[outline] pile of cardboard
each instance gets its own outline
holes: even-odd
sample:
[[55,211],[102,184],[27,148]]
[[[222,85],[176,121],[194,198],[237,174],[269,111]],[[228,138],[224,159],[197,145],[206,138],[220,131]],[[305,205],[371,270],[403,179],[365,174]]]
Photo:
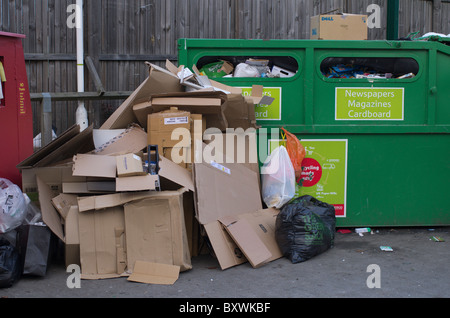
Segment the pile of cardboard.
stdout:
[[[125,276],[130,280],[148,283],[171,284],[178,278],[179,273],[192,269],[191,258],[205,251],[204,246],[209,246],[223,270],[249,261],[253,267],[257,267],[282,256],[275,240],[274,230],[277,210],[263,208],[260,190],[259,167],[256,154],[256,135],[255,104],[271,102],[262,96],[262,87],[254,86],[252,97],[244,97],[239,89],[220,84],[183,67],[176,67],[168,62],[165,69],[149,63],[149,76],[99,129],[88,128],[82,131],[78,125],[73,126],[48,145],[19,164],[23,179],[23,191],[39,202],[44,222],[65,245],[66,265],[79,264],[83,279],[100,279]],[[228,143],[229,139],[245,141],[244,160],[237,150],[237,143]]]

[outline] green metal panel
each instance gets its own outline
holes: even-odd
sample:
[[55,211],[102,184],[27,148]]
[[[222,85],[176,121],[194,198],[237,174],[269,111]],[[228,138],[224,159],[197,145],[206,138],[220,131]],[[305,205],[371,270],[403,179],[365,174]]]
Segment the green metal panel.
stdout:
[[[179,44],[179,64],[190,67],[205,57],[260,57],[289,56],[298,62],[298,73],[291,78],[222,78],[217,80],[231,86],[250,87],[255,84],[281,88],[281,118],[277,120],[259,120],[258,124],[267,129],[284,127],[297,135],[299,139],[348,139],[346,191],[346,216],[338,218],[338,226],[426,226],[450,224],[450,211],[446,198],[450,188],[450,94],[450,47],[438,42],[342,41],[292,40],[218,40],[180,39]],[[404,79],[356,79],[326,78],[319,68],[326,58],[403,58],[416,62],[419,68],[415,77]],[[370,92],[403,94],[399,101],[393,101],[392,110],[400,110],[401,118],[395,120],[366,118],[350,118],[350,112],[341,118],[339,111],[344,105],[336,88],[343,88],[344,94]],[[354,104],[350,100],[347,105],[350,109]]]

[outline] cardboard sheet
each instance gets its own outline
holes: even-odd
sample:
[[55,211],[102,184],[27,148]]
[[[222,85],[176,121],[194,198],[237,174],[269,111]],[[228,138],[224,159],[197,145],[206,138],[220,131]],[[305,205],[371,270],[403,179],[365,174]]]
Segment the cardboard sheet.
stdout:
[[[206,224],[220,219],[227,216],[256,211],[262,209],[262,202],[259,187],[259,180],[258,175],[243,164],[237,164],[219,163],[215,161],[207,162],[203,161],[200,163],[194,163],[194,178],[196,189],[197,216],[201,224]],[[223,162],[224,155],[217,151],[216,158]]]
[[155,263],[174,265],[179,266],[181,271],[185,271],[192,268],[185,223],[183,201],[183,193],[188,190],[184,189],[177,191],[170,191],[156,192],[152,195],[144,199],[124,204],[126,230],[127,236],[127,257],[128,271],[133,273],[135,262],[140,260]]
[[251,264],[255,268],[259,266],[272,257],[271,253],[253,230],[247,220],[243,219],[239,220],[234,217],[226,217],[219,220],[223,225],[227,231]]
[[146,262],[142,261],[136,261],[134,268],[134,272],[128,277],[128,280],[131,281],[149,284],[169,285],[173,285],[179,277],[180,268],[179,266],[163,264]]
[[133,124],[117,136],[109,140],[103,144],[97,147],[93,152],[98,155],[115,155],[131,153],[137,153],[147,147],[147,133],[141,127],[136,124]]
[[118,206],[106,209],[102,211],[91,211],[78,214],[79,224],[80,256],[82,275],[82,279],[97,279],[119,277],[125,268],[125,258],[124,254],[125,248],[125,239],[124,235],[125,231],[124,216],[123,207]]
[[73,169],[73,176],[85,176],[94,177],[115,178],[117,173],[116,170],[116,158],[113,156],[108,156],[88,154],[79,154],[73,157],[74,164]]
[[180,92],[184,91],[184,87],[181,85],[178,77],[170,72],[156,65],[149,63],[149,76],[122,104],[105,122],[101,127],[101,129],[119,129],[126,128],[129,124],[138,122],[133,110],[133,105],[147,101],[151,95],[169,92]]
[[276,218],[279,212],[277,209],[262,209],[258,211],[225,217],[219,221],[215,221],[205,225],[204,226],[217,258],[222,270],[224,270],[243,263],[249,261],[254,268],[259,267],[267,263],[283,256],[279,248],[275,238],[275,228]]

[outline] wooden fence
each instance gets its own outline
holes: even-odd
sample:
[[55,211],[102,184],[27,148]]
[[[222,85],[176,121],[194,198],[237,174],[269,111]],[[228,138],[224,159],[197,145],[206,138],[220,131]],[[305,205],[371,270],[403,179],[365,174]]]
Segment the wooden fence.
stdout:
[[[147,76],[146,60],[161,65],[166,58],[177,62],[177,38],[216,38],[309,39],[310,17],[317,14],[337,10],[341,12],[365,14],[370,3],[381,7],[381,27],[369,29],[369,40],[386,39],[386,16],[387,0],[195,0],[85,0],[84,14],[85,24],[85,54],[91,58],[106,91],[133,91]],[[76,0],[0,0],[0,30],[25,34],[24,47],[31,93],[50,92],[76,92],[76,29],[67,27],[67,20],[71,13],[66,10]],[[400,0],[399,36],[403,37],[413,32],[421,34],[428,32],[450,33],[450,0]],[[59,101],[52,104],[52,121],[57,133],[63,132],[75,122],[75,110],[78,104],[73,101]],[[87,101],[90,122],[97,128],[120,104],[122,100]],[[34,133],[40,132],[39,121],[40,102],[32,102],[35,115]],[[90,73],[86,70],[86,91],[97,91]]]

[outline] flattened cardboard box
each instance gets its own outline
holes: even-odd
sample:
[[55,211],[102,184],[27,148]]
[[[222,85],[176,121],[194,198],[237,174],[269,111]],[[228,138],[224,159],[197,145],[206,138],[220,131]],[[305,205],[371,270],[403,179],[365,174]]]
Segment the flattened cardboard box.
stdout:
[[129,281],[131,281],[149,284],[169,285],[173,285],[179,277],[180,270],[179,266],[163,264],[147,262],[143,261],[136,261],[133,272],[128,278]]
[[137,153],[146,148],[147,146],[147,134],[138,124],[133,124],[123,132],[109,140],[103,144],[97,147],[92,153],[99,155],[115,155],[131,153]]
[[279,210],[273,209],[262,209],[254,212],[224,217],[219,221],[215,221],[205,225],[205,229],[210,240],[222,270],[244,263],[248,261],[256,268],[283,256],[275,239],[275,223]]
[[81,133],[79,125],[74,125],[50,143],[17,165],[17,168],[21,170],[23,169],[41,167],[45,167],[56,164],[64,160],[72,157],[78,153],[85,153],[94,150],[93,131],[93,125],[90,126]]
[[79,221],[79,232],[80,246],[81,276],[82,279],[102,279],[118,277],[124,273],[126,267],[125,240],[125,225],[123,207],[119,206],[105,209],[101,211],[90,211],[79,213],[78,217]]
[[222,133],[212,132],[203,134],[203,142],[209,147],[215,147],[222,148],[226,158],[227,162],[242,164],[256,173],[259,181],[260,180],[259,175],[260,173],[258,159],[258,154],[256,130],[240,130],[236,129],[231,132]]
[[[227,232],[218,220],[239,214],[251,212],[255,212],[262,209],[262,202],[259,187],[259,175],[242,164],[234,163],[230,164],[224,162],[232,160],[213,147],[209,150],[207,145],[203,144],[199,149],[203,148],[203,152],[197,151],[194,165],[194,180],[196,187],[195,197],[197,218],[204,227],[222,269],[241,264],[247,261],[247,259]],[[206,154],[214,149],[216,161],[205,162],[198,157],[204,158]]]
[[227,96],[221,92],[215,92],[193,91],[195,92],[171,93],[154,95],[150,100],[133,106],[133,110],[138,118],[141,125],[148,125],[147,116],[153,113],[157,113],[163,111],[168,110],[172,107],[178,108],[178,110],[188,112],[192,114],[201,114],[205,119],[207,128],[211,127],[215,127],[223,131],[228,127],[228,122],[225,115]]
[[[195,196],[196,200],[197,216],[201,224],[206,224],[220,219],[226,216],[255,211],[262,209],[262,202],[259,187],[258,174],[239,163],[225,163],[226,159],[225,155],[213,147],[209,150],[215,152],[214,156],[207,154],[208,150],[208,146],[203,143],[203,151],[200,152],[200,146],[196,154],[196,161],[194,164],[194,180],[196,188]],[[207,163],[202,159],[209,160]]]
[[145,199],[131,202],[124,205],[127,248],[127,256],[128,272],[133,272],[135,261],[142,261],[179,266],[181,271],[186,271],[192,269],[191,260],[186,229],[183,199],[183,195],[187,190],[184,188],[177,191],[169,191],[155,192]]
[[108,177],[115,181],[117,192],[128,191],[136,191],[155,190],[160,188],[160,182],[173,182],[185,187],[194,192],[194,186],[190,172],[174,163],[166,158],[160,156],[160,169],[158,175],[153,175],[147,174],[143,176],[120,177],[116,177],[117,164],[114,156],[108,156],[85,154],[74,156],[73,175],[79,176],[96,177]]
[[72,163],[67,165],[63,165],[50,167],[41,167],[26,169],[22,169],[22,191],[27,194],[32,193],[37,193],[38,187],[37,183],[36,176],[39,176],[43,182],[49,185],[54,193],[57,195],[62,192],[63,187],[61,186],[65,182],[86,182],[86,177],[74,177],[72,174]]
[[270,208],[271,209],[264,209],[254,212],[231,216],[226,217],[219,220],[254,268],[259,267],[269,262],[282,257],[282,254],[275,239],[275,228],[276,220],[279,210]]
[[55,196],[49,185],[42,181],[38,175],[37,180],[42,217],[44,222],[50,229],[61,241],[65,243],[65,258],[66,266],[73,264],[81,264],[80,260],[79,247],[80,246],[78,234],[78,206],[71,206],[68,211],[64,220],[62,219],[61,214],[62,212],[59,213],[52,204],[52,200]]
[[133,111],[133,105],[147,101],[151,95],[172,92],[183,92],[184,88],[180,83],[180,81],[178,77],[170,72],[156,65],[149,63],[149,75],[145,81],[139,86],[105,122],[101,127],[101,129],[118,129],[125,128],[130,124],[139,122],[138,121]]

